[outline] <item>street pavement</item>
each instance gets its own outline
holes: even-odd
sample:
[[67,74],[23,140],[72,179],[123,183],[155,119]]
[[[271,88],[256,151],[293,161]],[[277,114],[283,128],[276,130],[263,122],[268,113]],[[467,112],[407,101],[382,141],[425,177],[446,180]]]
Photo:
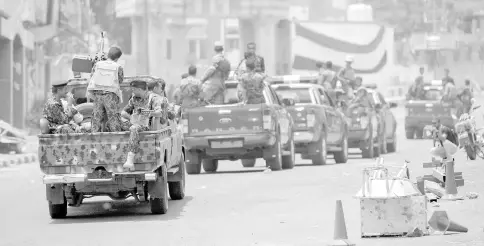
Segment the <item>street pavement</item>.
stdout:
[[[56,220],[50,219],[40,172],[38,165],[22,165],[0,169],[0,193],[2,197],[0,204],[0,245],[23,245],[27,246],[44,245],[54,246],[59,245],[138,245],[142,244],[203,246],[219,245],[223,246],[234,245],[326,245],[333,237],[335,201],[342,199],[349,239],[357,245],[380,246],[466,245],[471,246],[484,245],[484,203],[482,197],[455,202],[439,203],[439,208],[429,204],[429,216],[433,209],[446,209],[453,220],[469,228],[469,233],[446,235],[435,234],[418,238],[360,238],[360,211],[359,200],[352,198],[361,186],[361,172],[364,167],[374,164],[374,160],[362,159],[356,151],[347,164],[330,164],[323,166],[311,166],[308,161],[297,159],[297,166],[292,170],[273,172],[264,172],[263,161],[258,160],[257,168],[244,169],[239,161],[223,161],[217,174],[188,175],[186,197],[183,201],[170,201],[168,215],[152,215],[147,204],[137,205],[131,200],[120,202],[113,202],[104,197],[88,200],[79,208],[69,208],[68,219]],[[404,160],[410,160],[411,178],[431,172],[422,168],[422,162],[430,160],[428,151],[432,144],[431,140],[405,140],[403,127],[404,109],[398,108],[393,110],[399,123],[397,153],[384,155],[386,165],[403,165]],[[465,186],[459,189],[459,194],[464,195],[469,192],[484,194],[484,160],[468,161],[463,152],[456,156],[456,171],[463,171]]]

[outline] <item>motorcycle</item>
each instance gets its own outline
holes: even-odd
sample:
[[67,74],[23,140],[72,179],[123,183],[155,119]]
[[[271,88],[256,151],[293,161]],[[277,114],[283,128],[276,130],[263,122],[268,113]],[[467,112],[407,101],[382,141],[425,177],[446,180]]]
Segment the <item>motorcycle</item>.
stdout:
[[458,134],[459,144],[466,152],[469,159],[471,160],[475,160],[477,156],[484,159],[484,154],[481,148],[483,144],[482,137],[477,134],[478,129],[477,129],[475,120],[474,116],[471,115],[473,111],[481,106],[470,107],[469,113],[463,113],[459,119],[458,123],[455,126],[456,133]]

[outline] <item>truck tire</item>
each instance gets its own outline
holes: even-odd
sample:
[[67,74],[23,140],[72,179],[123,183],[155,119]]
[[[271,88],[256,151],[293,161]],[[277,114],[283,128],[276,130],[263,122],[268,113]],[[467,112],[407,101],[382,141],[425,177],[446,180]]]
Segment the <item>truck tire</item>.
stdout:
[[311,158],[312,160],[312,164],[315,165],[323,165],[327,164],[327,141],[325,136],[321,136],[317,143],[316,144],[316,154]]
[[254,167],[256,163],[256,159],[242,159],[241,162],[243,166],[243,167],[247,168]]
[[181,158],[178,165],[179,169],[179,171],[177,171],[181,173],[181,181],[172,182],[168,182],[169,192],[170,198],[173,200],[180,200],[184,199],[185,195],[186,174],[185,167],[185,161],[183,151],[181,154]]
[[375,152],[374,139],[373,135],[372,126],[369,127],[370,131],[370,135],[368,140],[368,146],[364,146],[366,147],[362,149],[362,158],[366,158],[370,159],[375,157]]
[[218,167],[218,160],[210,159],[204,159],[202,162],[204,171],[207,173],[213,173],[217,171]]
[[197,155],[193,154],[188,151],[185,152],[186,162],[184,163],[186,163],[185,167],[188,174],[200,174],[201,172],[201,161],[198,157]]
[[65,197],[64,198],[64,203],[62,204],[53,204],[49,201],[48,203],[49,207],[49,212],[52,219],[58,219],[65,218],[67,214],[67,201]]
[[408,139],[414,139],[414,137],[415,131],[412,129],[405,129],[406,137]]
[[341,146],[343,150],[335,152],[333,154],[335,162],[339,164],[342,163],[347,163],[348,159],[348,137],[346,136],[344,136]]
[[266,159],[266,165],[273,171],[277,171],[282,169],[282,149],[280,141],[278,136],[278,138],[276,141],[276,142],[270,151],[276,155],[276,157],[268,159]]
[[416,135],[416,139],[422,139],[423,137],[424,130],[422,129],[418,129],[415,131]]
[[467,155],[470,160],[475,160],[476,158],[476,153],[477,155],[476,151],[477,152],[475,147],[471,145],[466,145],[465,148]]
[[387,153],[392,153],[396,152],[397,146],[397,141],[396,132],[393,133],[392,141],[391,143],[387,143]]
[[289,155],[283,156],[282,157],[282,168],[285,169],[290,169],[294,168],[295,162],[295,148],[294,141],[292,138],[289,144],[288,150],[290,153]]
[[[167,175],[163,175],[165,176],[164,178],[161,174],[155,182],[154,180],[156,186],[162,186],[162,194],[163,192],[162,198],[160,198],[150,197],[150,206],[152,214],[166,214],[168,210],[168,196],[167,187],[168,189]],[[166,173],[166,168],[165,171]]]

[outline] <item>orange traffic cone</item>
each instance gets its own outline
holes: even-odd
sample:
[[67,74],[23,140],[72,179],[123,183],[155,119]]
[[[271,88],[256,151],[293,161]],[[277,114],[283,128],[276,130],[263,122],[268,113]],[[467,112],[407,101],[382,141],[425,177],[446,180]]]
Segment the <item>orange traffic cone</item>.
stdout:
[[459,197],[458,194],[455,178],[454,167],[454,162],[452,159],[451,161],[447,161],[445,164],[446,173],[445,182],[445,186],[446,194],[440,199],[443,200],[452,201],[459,200],[463,200],[463,197]]
[[328,244],[328,246],[353,246],[356,244],[351,243],[348,239],[345,221],[343,209],[341,200],[336,200],[335,222],[334,235],[334,239],[332,243]]
[[429,226],[433,229],[437,231],[444,232],[444,234],[447,232],[468,232],[468,228],[465,227],[457,223],[450,220],[448,215],[446,211],[435,211],[432,215],[429,221]]

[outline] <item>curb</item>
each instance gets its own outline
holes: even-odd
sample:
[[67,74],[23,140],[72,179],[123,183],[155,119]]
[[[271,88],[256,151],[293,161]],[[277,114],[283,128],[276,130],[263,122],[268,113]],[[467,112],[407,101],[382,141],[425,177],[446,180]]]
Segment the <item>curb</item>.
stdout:
[[37,154],[22,154],[10,155],[6,154],[4,155],[0,155],[0,168],[8,167],[18,165],[28,164],[35,163],[37,160]]

